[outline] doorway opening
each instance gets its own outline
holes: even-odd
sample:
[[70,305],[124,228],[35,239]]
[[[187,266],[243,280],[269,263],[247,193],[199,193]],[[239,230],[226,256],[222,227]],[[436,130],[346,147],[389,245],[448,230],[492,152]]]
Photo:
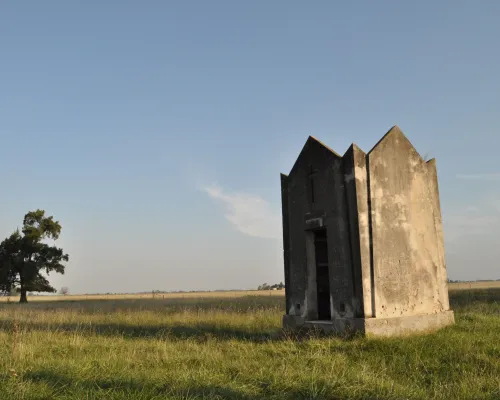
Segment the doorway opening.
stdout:
[[328,257],[327,234],[326,229],[322,229],[314,231],[314,242],[316,266],[317,303],[318,320],[331,320],[330,295],[330,285],[329,274]]

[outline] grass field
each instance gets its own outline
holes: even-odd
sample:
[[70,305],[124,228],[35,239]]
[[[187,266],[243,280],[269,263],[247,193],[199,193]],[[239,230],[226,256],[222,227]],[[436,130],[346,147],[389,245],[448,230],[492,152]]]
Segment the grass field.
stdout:
[[64,301],[38,301],[26,305],[0,304],[0,399],[263,399],[500,399],[500,289],[477,290],[450,290],[451,303],[456,313],[456,325],[426,336],[384,339],[322,337],[318,335],[296,338],[283,334],[280,327],[284,306],[282,292],[196,295],[158,295],[153,299],[132,297],[88,298],[66,297]]

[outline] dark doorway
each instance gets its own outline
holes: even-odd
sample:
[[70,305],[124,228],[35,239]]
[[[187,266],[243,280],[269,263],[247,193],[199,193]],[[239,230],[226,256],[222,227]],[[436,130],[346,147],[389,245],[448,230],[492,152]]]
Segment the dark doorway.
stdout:
[[329,275],[328,258],[327,235],[326,229],[323,229],[314,231],[314,244],[315,248],[316,270],[317,296],[317,300],[318,320],[331,320],[330,297],[330,288]]

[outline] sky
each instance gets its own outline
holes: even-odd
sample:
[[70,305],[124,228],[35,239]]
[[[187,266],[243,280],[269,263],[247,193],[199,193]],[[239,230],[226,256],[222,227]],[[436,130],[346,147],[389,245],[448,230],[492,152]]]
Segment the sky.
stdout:
[[283,280],[280,173],[288,173],[308,136],[313,135],[341,154],[354,142],[367,152],[391,126],[398,125],[422,155],[437,160],[449,279],[500,279],[500,165],[499,158],[500,54],[498,50],[500,1],[358,2],[277,0],[233,1],[105,1],[0,1],[0,237],[5,237],[22,224],[24,213],[41,207],[64,227],[58,244],[71,256],[64,275],[49,276],[56,289],[66,285],[72,293],[130,292],[156,290],[201,290],[253,288],[262,283],[277,283]]

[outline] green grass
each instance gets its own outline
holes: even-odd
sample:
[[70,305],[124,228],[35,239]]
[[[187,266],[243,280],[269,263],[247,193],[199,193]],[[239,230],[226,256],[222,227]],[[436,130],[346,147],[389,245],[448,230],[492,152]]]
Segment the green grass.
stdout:
[[314,336],[295,338],[282,334],[280,328],[283,311],[283,297],[257,296],[237,298],[193,298],[185,299],[40,302],[26,305],[0,304],[0,399],[314,399],[500,399],[500,289],[485,290],[452,292],[451,299],[456,315],[457,324],[429,335],[390,339],[340,338]]

